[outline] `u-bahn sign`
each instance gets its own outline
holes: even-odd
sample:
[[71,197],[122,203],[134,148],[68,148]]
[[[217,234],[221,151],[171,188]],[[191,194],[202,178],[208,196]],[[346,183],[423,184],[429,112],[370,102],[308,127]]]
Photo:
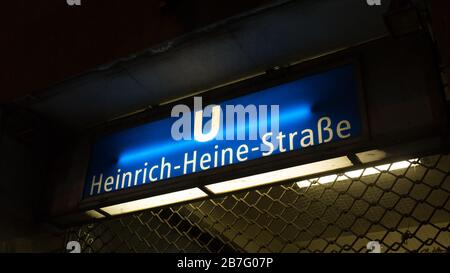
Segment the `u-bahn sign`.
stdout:
[[194,97],[194,108],[179,104],[173,107],[171,116],[100,138],[92,147],[89,167],[84,190],[84,198],[96,196],[153,183],[170,183],[169,178],[179,177],[220,168],[229,165],[237,165],[241,163],[296,150],[301,152],[311,146],[324,145],[361,136],[363,130],[358,92],[357,76],[356,66],[348,64],[272,87],[223,101],[213,105],[202,105],[202,97]]

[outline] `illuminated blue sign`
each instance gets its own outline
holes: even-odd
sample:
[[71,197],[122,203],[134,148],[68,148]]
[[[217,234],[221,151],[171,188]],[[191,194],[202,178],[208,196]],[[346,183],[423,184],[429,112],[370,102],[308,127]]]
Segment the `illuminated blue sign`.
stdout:
[[256,159],[294,150],[303,150],[309,147],[356,137],[362,135],[362,129],[355,66],[345,65],[322,73],[309,76],[273,87],[224,101],[218,104],[189,110],[187,106],[179,105],[174,108],[170,117],[119,132],[102,138],[93,145],[91,152],[91,158],[84,191],[85,198],[181,176],[213,169],[228,165]]

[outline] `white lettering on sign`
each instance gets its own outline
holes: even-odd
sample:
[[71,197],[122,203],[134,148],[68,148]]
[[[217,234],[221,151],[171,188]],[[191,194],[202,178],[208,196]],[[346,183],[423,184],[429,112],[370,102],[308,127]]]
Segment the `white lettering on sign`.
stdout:
[[[127,188],[137,184],[141,181],[142,184],[171,178],[172,173],[178,170],[182,170],[183,175],[200,171],[219,167],[248,160],[249,154],[253,152],[258,153],[262,156],[269,156],[277,152],[282,153],[315,145],[327,143],[336,137],[339,139],[346,139],[351,137],[351,123],[347,120],[341,120],[336,123],[329,117],[325,116],[318,119],[315,128],[308,128],[300,131],[290,132],[268,132],[263,135],[260,142],[256,143],[254,147],[251,147],[247,144],[243,144],[236,148],[214,146],[213,151],[207,152],[201,154],[196,150],[184,153],[184,160],[182,165],[175,165],[170,162],[164,157],[161,158],[159,163],[150,167],[146,161],[141,168],[133,171],[123,171],[119,168],[116,174],[106,177],[101,173],[92,177],[90,195],[97,194],[103,191],[108,192],[115,190]],[[215,116],[214,111],[211,116]]]
[[[195,112],[194,125],[194,140],[201,142],[206,142],[211,140],[215,138],[219,132],[220,126],[221,115],[222,115],[220,106],[215,105],[213,106],[209,106],[204,110],[198,110]],[[211,120],[209,121],[209,125],[210,129],[208,133],[205,134],[203,131],[203,122],[204,112],[211,112],[210,117],[211,115]],[[207,126],[205,123],[205,127]]]

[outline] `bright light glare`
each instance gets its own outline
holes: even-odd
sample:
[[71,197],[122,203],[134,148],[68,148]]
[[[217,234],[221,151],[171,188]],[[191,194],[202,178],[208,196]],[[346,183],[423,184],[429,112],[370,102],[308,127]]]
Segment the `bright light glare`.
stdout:
[[348,167],[353,165],[349,159],[345,155],[344,157],[340,157],[307,164],[297,166],[279,170],[259,174],[227,181],[217,183],[205,186],[207,189],[216,194],[230,192],[276,182],[309,175]]
[[99,218],[103,218],[106,217],[102,214],[94,210],[88,210],[90,211],[86,211],[85,213],[92,218],[101,219]]
[[345,172],[345,174],[339,175],[333,174],[335,175],[322,176],[324,177],[310,179],[297,182],[298,187],[303,188],[308,187],[311,185],[324,184],[331,183],[335,181],[340,181],[349,179],[353,179],[365,176],[377,174],[381,173],[383,171],[392,171],[404,169],[408,168],[409,166],[413,167],[417,165],[417,159],[411,159],[411,160],[396,162],[391,164],[387,164],[381,165],[374,167],[369,167],[369,168]]
[[363,152],[357,153],[355,154],[362,163],[367,163],[381,160],[387,157],[387,153],[385,152],[386,151],[374,149],[376,150],[371,150]]
[[100,209],[111,215],[115,215],[132,212],[140,210],[152,208],[175,203],[201,198],[207,196],[207,194],[198,188],[192,188],[190,189],[184,190],[151,197],[138,200],[110,206]]

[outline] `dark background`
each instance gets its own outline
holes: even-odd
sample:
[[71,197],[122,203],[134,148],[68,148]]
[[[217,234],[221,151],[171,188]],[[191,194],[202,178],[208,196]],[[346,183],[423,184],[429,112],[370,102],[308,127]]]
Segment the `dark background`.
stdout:
[[15,0],[2,3],[0,15],[3,19],[1,40],[3,51],[1,80],[3,85],[0,95],[0,104],[35,93],[63,80],[83,73],[92,68],[142,50],[151,46],[237,14],[270,2],[269,0],[252,0],[238,1],[216,0],[134,0],[130,1],[116,0],[81,0],[81,6],[68,6],[65,0],[51,0],[41,1]]

